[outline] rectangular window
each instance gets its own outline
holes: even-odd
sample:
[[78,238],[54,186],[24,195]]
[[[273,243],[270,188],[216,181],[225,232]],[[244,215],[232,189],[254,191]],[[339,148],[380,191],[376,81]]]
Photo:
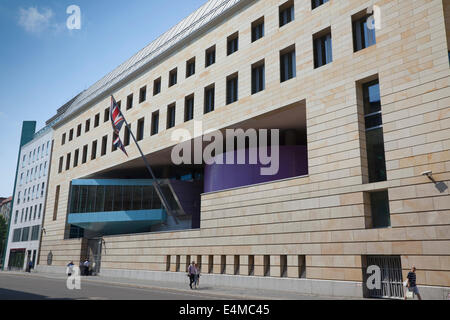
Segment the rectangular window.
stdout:
[[41,196],[42,198],[44,194],[44,190],[45,184],[43,181],[41,189]]
[[186,97],[185,100],[185,122],[189,121],[193,119],[194,107],[194,96],[193,94],[191,95]]
[[314,9],[320,6],[325,3],[329,2],[329,0],[312,0],[312,9]]
[[205,67],[208,67],[216,62],[216,47],[215,45],[210,48],[206,50],[205,55]]
[[151,134],[152,136],[158,134],[159,130],[159,111],[157,111],[152,114],[151,132]]
[[155,80],[154,81],[153,90],[153,94],[154,96],[160,93],[161,91],[161,77]]
[[238,51],[239,41],[239,33],[237,32],[227,38],[227,55],[230,55],[237,51]]
[[376,44],[376,40],[375,29],[373,26],[367,24],[370,23],[369,18],[374,16],[366,14],[367,10],[352,17],[353,29],[353,36],[354,52],[356,52]]
[[386,171],[385,150],[384,145],[383,127],[381,103],[378,79],[362,85],[364,110],[364,118],[366,142],[367,162],[369,183],[382,181],[386,181],[387,178]]
[[86,133],[89,132],[90,128],[90,119],[88,119],[87,121],[86,119],[85,130]]
[[102,143],[101,156],[104,156],[106,154],[107,150],[107,145],[108,137],[107,135],[102,138]]
[[239,255],[235,255],[234,258],[234,275],[239,275],[240,273],[240,257]]
[[226,103],[227,105],[235,102],[238,100],[238,72],[234,74],[227,77],[226,90]]
[[314,68],[318,68],[332,62],[333,61],[332,54],[332,45],[331,28],[327,28],[313,36],[314,52]]
[[142,118],[138,120],[137,127],[137,138],[136,136],[137,141],[139,141],[143,140],[144,136],[144,118]]
[[81,134],[82,128],[82,124],[79,124],[77,128],[77,136],[78,138]]
[[264,255],[264,276],[270,276],[270,255]]
[[96,159],[97,153],[97,140],[95,140],[92,144],[91,156],[91,160],[92,160]]
[[70,169],[71,153],[68,153],[66,157],[66,167],[65,169],[66,171]]
[[146,99],[147,87],[145,86],[140,89],[139,98],[139,103],[143,103],[142,102],[146,101]]
[[38,219],[40,219],[42,210],[42,204],[39,205]]
[[110,114],[110,109],[109,107],[105,109],[104,114],[104,122],[107,122],[109,120]]
[[29,240],[30,231],[30,227],[26,227],[22,229],[22,233],[21,242],[25,242]]
[[253,22],[251,28],[252,26],[252,42],[254,42],[264,37],[264,17],[261,17],[261,18]]
[[369,197],[364,199],[370,201],[370,215],[365,217],[367,218],[366,223],[366,227],[371,228],[386,228],[391,226],[390,215],[389,199],[387,190],[372,192],[369,193]]
[[100,118],[100,113],[99,113],[95,115],[94,122],[94,128],[98,127],[99,126]]
[[74,161],[73,166],[74,168],[78,166],[79,153],[79,149],[76,149],[74,155]]
[[87,146],[86,144],[83,148],[82,163],[83,164],[87,162],[88,144]]
[[215,85],[211,85],[211,86],[205,88],[204,93],[204,114],[214,111],[215,103]]
[[40,226],[38,225],[32,227],[31,238],[30,240],[33,241],[35,241],[39,239],[39,236]]
[[177,255],[176,258],[176,264],[175,268],[176,272],[180,272],[180,255]]
[[19,211],[17,209],[15,213],[14,224],[17,224]]
[[169,104],[167,111],[167,129],[169,129],[175,126],[175,119],[176,105],[174,104],[170,105]]
[[288,48],[281,51],[280,52],[280,81],[283,82],[293,78],[296,77],[296,65],[295,46],[292,46]]
[[174,69],[169,72],[169,87],[173,86],[173,85],[177,84],[177,68]]
[[252,94],[255,94],[265,89],[265,65],[264,60],[261,61],[252,65]]
[[74,131],[72,128],[69,132],[69,141],[72,141],[73,139],[73,135]]
[[[62,145],[64,145],[66,141],[66,134],[65,132],[62,136],[61,146]],[[30,159],[31,157],[31,152],[30,154]]]
[[63,169],[63,164],[64,158],[62,157],[60,157],[59,162],[58,173],[61,173]]
[[279,7],[279,26],[281,27],[289,23],[294,20],[294,2],[295,1],[291,0],[285,3]]
[[195,58],[192,58],[186,62],[186,78],[190,78],[189,77],[195,74]]
[[124,146],[128,146],[130,143],[130,131],[128,127],[129,126],[125,126],[124,131],[124,138],[123,142]]
[[128,110],[132,108],[133,106],[133,94],[129,94],[131,95],[127,96],[127,103],[126,110]]
[[208,273],[213,273],[214,269],[214,257],[213,255],[209,255],[208,258]]
[[298,274],[299,278],[306,278],[306,256],[304,255],[299,255],[298,258]]
[[56,188],[55,196],[54,209],[53,217],[53,221],[56,221],[57,219],[57,214],[59,203],[60,188],[59,184]]
[[280,277],[287,277],[288,268],[287,263],[287,255],[281,255],[280,258]]
[[13,235],[13,240],[11,241],[16,242],[20,242],[21,240],[21,235],[22,229],[20,228],[18,228],[14,230]]
[[225,274],[226,272],[226,255],[221,255],[221,265],[220,272],[221,274]]
[[171,261],[171,257],[172,256],[168,255],[166,257],[166,271],[170,271]]

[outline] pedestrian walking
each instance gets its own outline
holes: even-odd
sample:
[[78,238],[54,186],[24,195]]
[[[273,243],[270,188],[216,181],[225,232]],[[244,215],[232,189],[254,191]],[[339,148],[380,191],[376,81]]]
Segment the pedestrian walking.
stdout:
[[196,272],[195,276],[195,280],[194,285],[195,283],[195,288],[198,289],[199,283],[200,273],[200,269],[197,263],[195,265]]
[[196,262],[192,261],[188,268],[188,275],[190,280],[190,284],[189,285],[192,290],[193,288],[192,286],[195,282],[195,278],[196,272],[195,263]]
[[84,267],[85,276],[89,276],[90,268],[90,263],[89,259],[86,259],[86,260],[83,265]]
[[31,273],[31,269],[33,268],[33,262],[30,260],[27,264],[26,272]]
[[412,296],[411,298],[414,299],[414,295],[417,295],[418,299],[421,300],[423,300],[422,299],[417,286],[416,283],[416,267],[414,266],[412,266],[411,271],[408,273],[406,282],[407,290],[406,294],[405,295],[405,301],[408,297],[409,296],[413,295]]
[[74,264],[72,260],[67,266],[68,270],[67,268],[67,273],[69,277],[72,275],[73,271]]

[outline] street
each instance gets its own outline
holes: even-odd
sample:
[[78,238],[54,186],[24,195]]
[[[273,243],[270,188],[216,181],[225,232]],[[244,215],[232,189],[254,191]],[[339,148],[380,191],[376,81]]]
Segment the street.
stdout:
[[[194,300],[198,300],[200,295],[196,292],[178,292],[168,289],[150,289],[118,285],[111,285],[103,283],[97,283],[90,281],[85,281],[81,280],[81,290],[70,290],[66,288],[66,279],[58,279],[25,274],[16,274],[0,273],[0,300]],[[203,295],[199,298],[206,300],[213,299],[222,299],[224,298],[212,295]]]

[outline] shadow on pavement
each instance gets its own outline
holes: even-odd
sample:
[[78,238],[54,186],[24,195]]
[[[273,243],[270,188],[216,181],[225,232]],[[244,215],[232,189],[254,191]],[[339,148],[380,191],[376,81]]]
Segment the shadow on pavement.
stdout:
[[72,299],[58,299],[50,298],[46,296],[19,291],[1,288],[0,289],[0,300],[74,300]]

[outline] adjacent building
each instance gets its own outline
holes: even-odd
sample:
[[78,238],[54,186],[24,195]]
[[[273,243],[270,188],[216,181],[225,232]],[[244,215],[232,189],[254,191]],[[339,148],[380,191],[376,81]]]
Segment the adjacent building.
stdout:
[[53,138],[53,131],[52,126],[57,123],[73,101],[73,99],[57,110],[56,116],[48,120],[45,127],[36,132],[36,121],[24,121],[22,129],[21,143],[19,149],[18,162],[16,173],[14,191],[14,197],[10,199],[10,215],[7,244],[4,257],[4,269],[13,270],[24,270],[30,261],[36,266],[39,251],[41,235],[44,230],[42,226],[46,203],[49,173],[51,161]]
[[0,216],[1,216],[8,222],[10,218],[11,206],[12,197],[8,197],[10,198],[0,198]]
[[[392,0],[307,1],[293,0],[212,0],[78,96],[53,127],[54,146],[51,160],[39,268],[62,272],[68,261],[93,260],[99,274],[184,281],[186,267],[192,259],[199,263],[206,282],[342,296],[403,297],[402,281],[413,264],[417,269],[417,281],[424,297],[446,298],[450,288],[450,201],[448,184],[450,179],[450,2],[441,0],[396,1]],[[110,123],[111,94],[115,98],[132,129],[123,128],[120,135],[129,156],[114,147],[115,136]],[[258,142],[266,142],[272,156],[277,151],[278,169],[266,176],[260,169],[274,168],[259,144],[254,148],[247,142],[254,137],[249,129],[256,129]],[[367,268],[376,264],[382,273],[382,287],[373,289],[366,287]],[[13,207],[13,220],[27,215],[37,203],[29,201]],[[209,161],[195,158],[209,150],[211,141],[224,137],[222,150],[218,147]],[[152,180],[130,134],[134,134],[158,180]],[[182,154],[184,161],[175,164],[173,154],[182,139],[187,147]],[[18,200],[28,198],[35,180],[23,185]],[[170,205],[170,211],[163,206],[154,183],[158,182]],[[243,155],[247,160],[256,154],[259,161],[239,163],[220,160],[234,160]],[[226,136],[227,130],[242,129],[246,136]],[[21,173],[37,166],[27,159]],[[40,144],[30,143],[25,151],[29,153]]]

